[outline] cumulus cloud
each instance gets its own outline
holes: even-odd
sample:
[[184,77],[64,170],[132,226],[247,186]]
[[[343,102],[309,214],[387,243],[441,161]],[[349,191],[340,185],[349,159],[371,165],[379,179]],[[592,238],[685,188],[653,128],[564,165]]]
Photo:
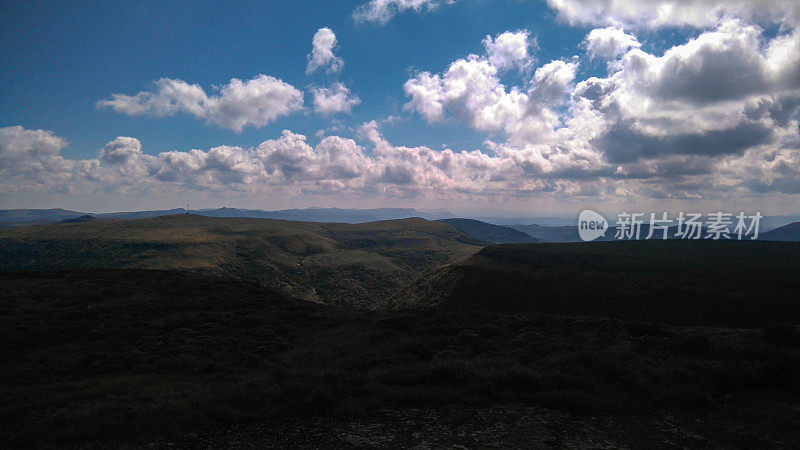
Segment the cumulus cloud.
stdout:
[[532,40],[528,31],[523,30],[514,32],[505,32],[497,35],[496,37],[486,36],[483,42],[489,63],[499,70],[507,70],[516,67],[524,70],[530,66],[533,62],[532,57],[529,52],[529,48],[536,46],[535,40]]
[[63,158],[59,153],[67,144],[65,140],[50,131],[40,130],[29,130],[19,126],[0,128],[0,194],[21,190],[31,190],[44,189],[52,191],[77,191],[84,182],[99,179],[102,175],[98,172],[99,160],[72,160]]
[[[744,181],[746,187],[756,192],[762,193],[777,192],[785,194],[800,194],[800,157],[800,153],[797,149],[774,152],[768,155],[754,155],[742,161],[737,161],[738,165],[736,174],[740,175]],[[750,165],[742,164],[750,159]]]
[[[125,192],[203,191],[216,193],[381,196],[385,198],[544,198],[605,200],[759,198],[768,192],[789,196],[800,194],[800,31],[781,27],[776,36],[742,20],[724,19],[685,42],[657,54],[649,53],[619,25],[593,30],[584,39],[587,55],[609,61],[605,75],[577,81],[578,57],[539,63],[534,59],[535,39],[525,30],[486,36],[483,54],[465,56],[435,70],[413,73],[403,86],[408,101],[405,107],[432,124],[457,122],[486,134],[485,148],[466,151],[392,145],[380,131],[387,122],[370,121],[359,126],[355,139],[326,134],[341,131],[335,127],[318,134],[319,144],[311,145],[303,134],[287,131],[252,148],[229,146],[147,154],[135,137],[117,137],[106,144],[93,159],[71,160],[60,155],[67,142],[50,132],[16,127],[0,128],[0,194],[22,189],[45,192],[91,190]],[[235,129],[272,120],[250,110],[265,103],[253,91],[264,94],[263,84],[283,83],[262,75],[248,82],[234,81],[211,97],[201,87],[176,80],[159,80],[156,90],[131,96],[115,96],[103,104],[125,113],[164,116],[182,112]],[[315,111],[322,115],[349,113],[359,100],[343,83],[311,89]],[[519,77],[502,77],[505,71],[519,69]],[[302,108],[302,94],[297,92],[297,108]]]
[[409,10],[413,10],[418,13],[423,10],[431,10],[435,9],[442,4],[453,4],[457,0],[371,0],[366,3],[358,7],[353,13],[353,17],[357,22],[364,21],[385,24],[397,14]]
[[613,73],[606,78],[591,78],[578,84],[573,93],[573,102],[596,114],[600,124],[589,143],[602,153],[605,161],[618,167],[614,176],[650,180],[637,187],[648,195],[674,195],[714,196],[773,190],[789,194],[795,188],[791,180],[795,173],[787,165],[796,158],[797,148],[786,142],[796,142],[800,84],[790,72],[797,62],[794,49],[799,49],[797,31],[768,40],[758,27],[735,20],[727,20],[684,44],[671,47],[660,56],[649,54],[636,47],[630,48],[611,69]]
[[13,127],[0,128],[0,167],[7,169],[13,168],[17,162],[29,160],[38,160],[52,158],[58,156],[61,149],[66,146],[66,141],[50,131],[38,130],[27,130],[20,126],[11,126]]
[[[556,60],[542,65],[518,86],[505,86],[498,77],[500,66],[507,67],[504,59],[491,58],[493,47],[488,44],[486,55],[471,55],[453,62],[441,73],[419,72],[403,85],[409,101],[405,107],[433,123],[451,118],[464,121],[474,129],[494,133],[500,138],[487,141],[487,147],[494,153],[493,162],[509,169],[492,173],[491,180],[530,178],[542,182],[541,188],[560,183],[565,191],[665,198],[689,198],[719,195],[720,189],[739,194],[757,189],[790,192],[795,171],[787,170],[797,153],[780,142],[791,141],[787,136],[796,135],[800,90],[797,74],[800,37],[792,31],[767,40],[760,28],[735,20],[724,20],[716,27],[657,56],[644,52],[635,37],[615,26],[591,31],[585,41],[588,54],[611,61],[607,78],[592,77],[574,84],[577,66],[576,60]],[[757,180],[740,167],[743,160],[762,168]],[[770,152],[777,144],[787,148],[777,153]]]
[[436,122],[442,120],[444,113],[444,100],[442,78],[437,74],[432,74],[428,72],[421,72],[404,84],[404,90],[407,96],[411,97],[410,102],[406,105],[406,109],[417,112],[430,122]]
[[108,143],[101,149],[99,157],[101,161],[107,162],[112,164],[119,163],[124,163],[130,160],[139,157],[142,153],[140,140],[130,137],[118,137]]
[[267,140],[255,147],[219,146],[207,150],[169,151],[152,155],[144,153],[138,140],[130,137],[117,137],[100,149],[96,160],[66,160],[58,154],[66,143],[51,132],[13,127],[0,129],[0,179],[14,183],[2,186],[5,192],[9,186],[26,186],[42,192],[53,192],[66,189],[79,191],[156,193],[201,191],[215,193],[282,194],[287,193],[352,194],[357,195],[378,193],[388,196],[412,196],[448,198],[461,195],[503,195],[513,192],[543,193],[566,192],[566,186],[571,186],[573,195],[575,184],[561,180],[526,180],[531,171],[524,167],[527,156],[509,149],[492,156],[477,150],[456,152],[450,149],[434,150],[427,147],[394,146],[383,138],[376,121],[361,125],[358,133],[370,149],[351,139],[335,136],[324,137],[316,146],[311,146],[304,135],[285,130],[279,138]]
[[706,32],[684,44],[673,47],[660,56],[652,55],[636,48],[630,50],[621,59],[613,74],[604,79],[591,78],[577,85],[574,96],[591,100],[597,111],[605,115],[611,125],[627,120],[633,128],[642,134],[662,137],[691,133],[712,136],[714,132],[732,129],[747,122],[763,122],[762,127],[784,126],[796,110],[796,100],[800,87],[797,77],[787,75],[797,63],[797,56],[787,56],[786,50],[776,51],[775,46],[800,48],[797,32],[765,42],[760,29],[734,20],[725,22],[715,29]]
[[662,99],[680,99],[700,104],[742,98],[746,96],[771,90],[768,68],[772,63],[766,59],[762,51],[761,29],[731,19],[715,30],[705,33],[683,45],[676,46],[666,51],[663,56],[657,57],[638,51],[629,53],[625,58],[623,70],[630,75],[628,79],[634,88]]
[[323,67],[332,72],[340,72],[344,64],[343,59],[334,55],[334,50],[337,44],[337,39],[334,33],[330,28],[325,27],[319,29],[314,35],[312,41],[312,51],[307,57],[308,60],[306,70],[306,74],[310,74]]
[[543,142],[553,139],[552,132],[559,119],[554,109],[567,99],[568,87],[574,78],[577,62],[553,61],[537,69],[527,86],[505,86],[499,78],[500,68],[519,67],[532,65],[532,58],[527,51],[530,42],[528,31],[502,33],[494,39],[488,37],[485,41],[486,55],[470,55],[452,62],[442,74],[420,72],[404,84],[404,90],[410,100],[404,108],[420,113],[429,123],[443,120],[448,112],[454,117],[465,121],[475,129],[490,132],[504,131],[516,140],[527,139]]
[[691,26],[701,28],[716,25],[726,18],[737,17],[752,22],[780,23],[795,27],[800,19],[800,3],[794,0],[615,0],[546,0],[548,5],[558,13],[559,17],[573,24],[594,25],[622,25],[655,28],[671,26]]
[[568,93],[570,85],[575,77],[577,66],[577,62],[568,62],[560,60],[554,60],[542,66],[535,71],[533,79],[534,83],[529,90],[529,97],[540,104],[549,105],[555,105]]
[[442,76],[425,72],[420,73],[405,83],[404,90],[411,99],[406,108],[420,113],[429,121],[434,122],[443,119],[445,108],[454,114],[465,119],[475,128],[484,131],[500,129],[507,121],[517,119],[524,113],[526,96],[517,90],[507,91],[497,76],[497,68],[484,59],[471,54],[470,58],[457,60],[451,64]]
[[272,122],[277,118],[303,109],[303,93],[291,85],[273,77],[261,74],[247,81],[232,78],[230,83],[222,87],[218,95],[208,95],[202,87],[196,84],[191,85],[185,81],[163,78],[155,82],[156,87],[155,91],[143,91],[134,95],[112,94],[111,100],[102,100],[97,103],[97,107],[109,107],[117,112],[133,116],[144,115],[159,117],[171,116],[179,112],[187,113],[213,124],[239,132],[246,126],[262,127]]
[[332,87],[328,88],[313,88],[311,91],[313,98],[314,110],[318,113],[324,115],[329,115],[337,113],[350,113],[353,106],[357,105],[361,102],[358,96],[352,95],[349,89],[341,83],[334,83]]
[[639,48],[641,45],[635,36],[626,33],[620,28],[612,26],[611,27],[595,29],[588,34],[585,40],[587,51],[591,57],[609,60],[614,60],[632,48]]
[[501,83],[498,73],[516,67],[523,70],[530,68],[533,63],[533,58],[529,51],[535,42],[528,31],[502,32],[494,37],[488,36],[483,40],[485,55],[472,55],[452,62],[442,75],[422,71],[404,84],[404,92],[411,98],[405,109],[418,112],[430,122],[436,122],[445,118],[445,111],[449,111],[454,115],[465,120],[475,128],[484,131],[499,130],[524,118],[528,111],[529,95],[516,87],[508,89]]
[[665,135],[661,136],[648,134],[637,130],[630,124],[620,123],[613,126],[599,139],[595,143],[609,161],[613,163],[621,163],[653,158],[664,155],[688,154],[714,156],[729,154],[741,154],[747,149],[767,142],[772,136],[772,128],[763,123],[746,120],[730,128],[693,133],[682,133]]

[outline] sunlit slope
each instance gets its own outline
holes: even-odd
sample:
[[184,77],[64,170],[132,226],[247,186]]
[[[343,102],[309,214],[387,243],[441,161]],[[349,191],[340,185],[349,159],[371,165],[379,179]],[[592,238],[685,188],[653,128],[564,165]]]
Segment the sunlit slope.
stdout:
[[44,270],[64,268],[116,267],[193,270],[251,279],[299,298],[336,303],[344,302],[364,306],[423,271],[459,260],[479,250],[483,243],[447,224],[414,218],[358,224],[313,223],[263,219],[217,218],[192,215],[174,215],[138,220],[97,221],[0,230],[0,270]]
[[665,322],[682,325],[712,325],[757,326],[774,323],[800,323],[800,243],[775,242],[703,241],[634,241],[566,244],[506,244],[489,246],[461,262],[432,271],[395,300],[397,305],[422,307],[441,306],[446,308],[494,310],[608,317]]

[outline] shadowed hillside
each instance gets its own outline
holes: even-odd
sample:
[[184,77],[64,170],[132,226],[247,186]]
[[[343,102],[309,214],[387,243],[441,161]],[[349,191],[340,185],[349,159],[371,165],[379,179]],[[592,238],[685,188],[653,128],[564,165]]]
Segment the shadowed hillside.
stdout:
[[800,222],[795,222],[763,233],[760,237],[761,240],[772,241],[789,241],[796,242],[800,241]]
[[608,242],[569,244],[497,245],[487,247],[463,262],[436,270],[412,285],[411,290],[395,299],[398,304],[426,307],[440,305],[450,309],[469,309],[613,317],[640,320],[649,320],[684,325],[712,325],[757,326],[775,322],[800,322],[800,244],[751,241],[669,241]]
[[138,220],[92,221],[0,230],[0,271],[120,267],[188,270],[253,280],[294,297],[309,300],[369,307],[374,299],[379,299],[423,271],[458,260],[478,250],[484,243],[447,224],[415,218],[353,225],[349,224],[294,222],[267,219],[215,218],[191,215],[173,215]]

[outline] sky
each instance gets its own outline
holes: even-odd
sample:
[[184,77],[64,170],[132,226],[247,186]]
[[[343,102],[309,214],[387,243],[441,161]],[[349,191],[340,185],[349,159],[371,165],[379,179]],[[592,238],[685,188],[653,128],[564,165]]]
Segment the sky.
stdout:
[[95,212],[183,207],[299,208],[312,206],[357,208],[412,207],[475,215],[570,216],[585,208],[608,212],[714,211],[783,214],[800,213],[800,4],[793,0],[354,0],[350,1],[169,2],[1,2],[0,12],[0,208],[61,208]]

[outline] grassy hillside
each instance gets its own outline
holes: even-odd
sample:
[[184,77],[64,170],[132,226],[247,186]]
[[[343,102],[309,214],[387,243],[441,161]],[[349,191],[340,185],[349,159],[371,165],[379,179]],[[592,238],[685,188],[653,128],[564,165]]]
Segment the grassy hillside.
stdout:
[[380,299],[421,272],[460,259],[479,250],[484,243],[447,224],[419,219],[408,219],[352,225],[348,224],[296,222],[263,219],[217,218],[192,215],[173,215],[137,220],[109,220],[60,224],[0,230],[0,271],[93,268],[99,267],[191,270],[252,280],[296,298],[369,307],[373,300]]
[[513,228],[496,225],[472,219],[456,218],[450,219],[443,219],[439,221],[449,224],[465,232],[474,238],[493,243],[530,243],[543,242],[539,239],[533,238],[525,233]]
[[464,261],[435,271],[413,285],[409,291],[395,299],[399,304],[416,304],[420,306],[441,304],[450,309],[481,309],[521,312],[613,317],[629,319],[658,321],[681,325],[759,326],[776,322],[800,322],[800,243],[745,241],[670,241],[608,242],[568,244],[498,245],[487,247]]
[[670,327],[644,322],[447,310],[401,313],[355,311],[292,300],[251,282],[187,272],[106,270],[0,274],[0,440],[4,447],[159,448],[253,448],[447,447],[457,444],[470,448],[501,447],[651,447],[654,441],[690,447],[764,447],[775,442],[798,446],[800,357],[800,334],[796,328],[736,329]]

